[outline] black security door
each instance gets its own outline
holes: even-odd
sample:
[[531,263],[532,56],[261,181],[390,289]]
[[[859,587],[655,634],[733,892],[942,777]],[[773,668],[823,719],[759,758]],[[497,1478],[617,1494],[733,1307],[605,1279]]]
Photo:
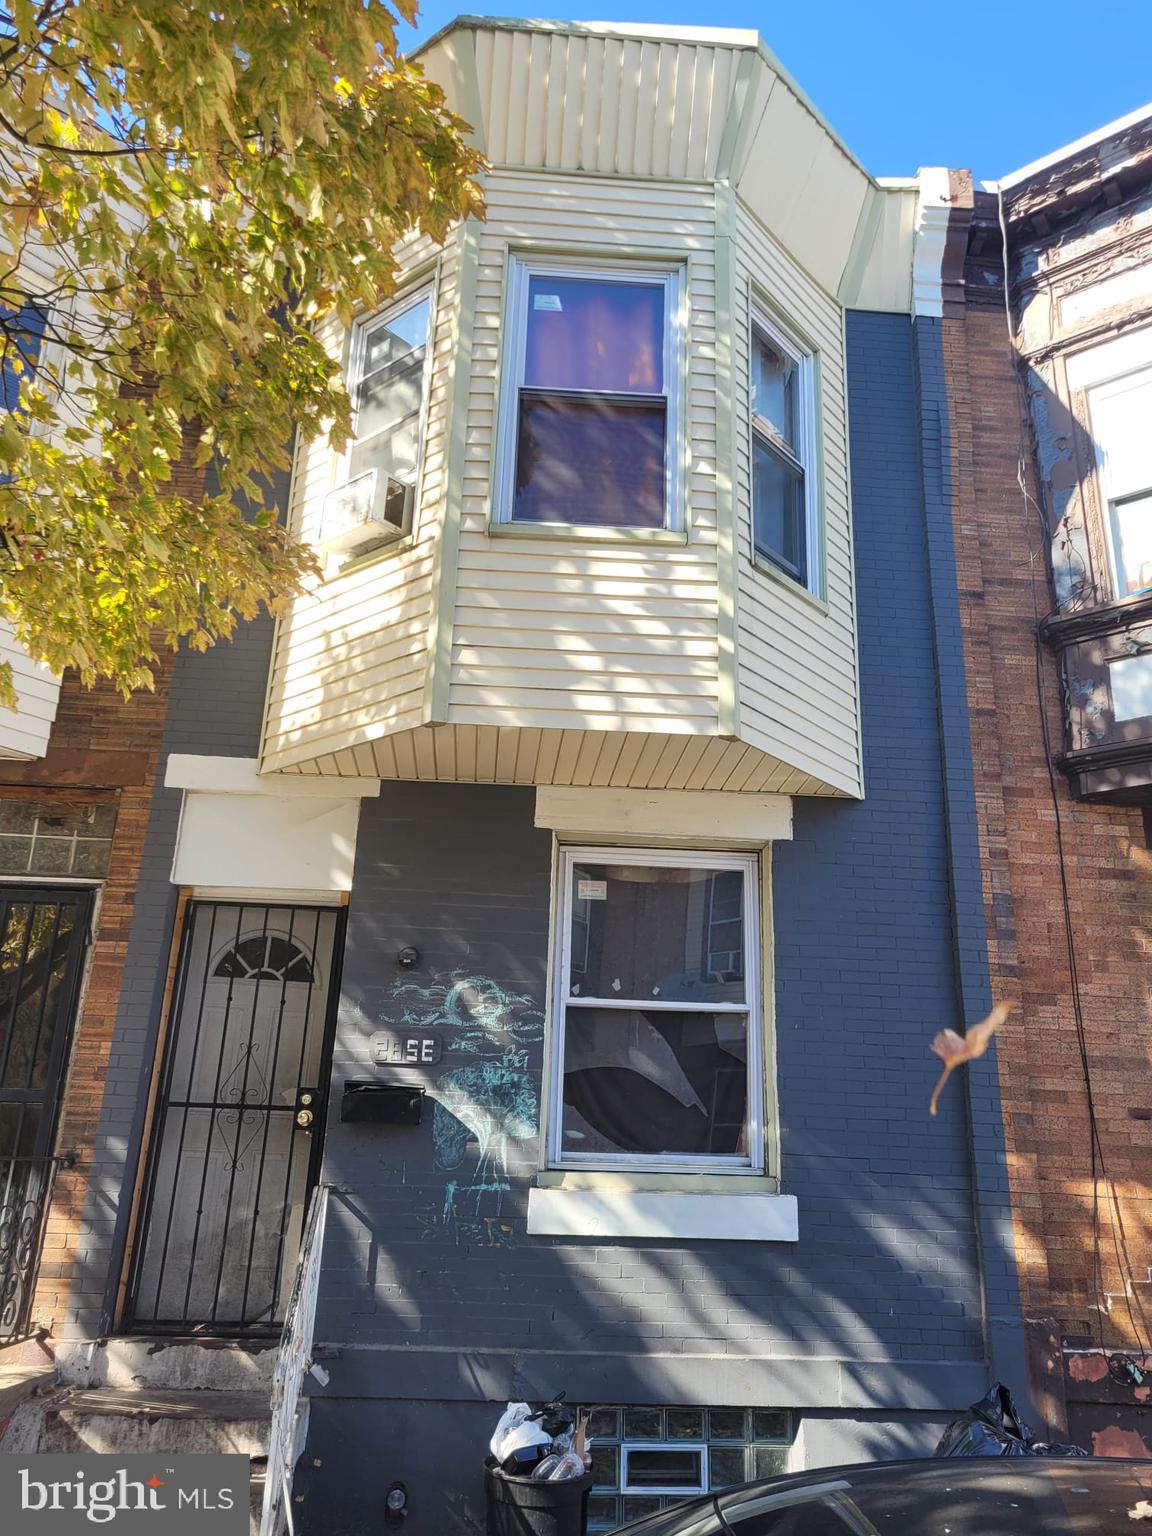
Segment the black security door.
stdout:
[[0,890],[0,1344],[22,1336],[27,1330],[52,1176],[57,1160],[51,1155],[89,928],[91,890],[3,886]]
[[236,1332],[277,1329],[290,1292],[307,1201],[318,1170],[343,911],[334,908],[193,902],[188,909],[176,982],[126,1322],[137,1328]]

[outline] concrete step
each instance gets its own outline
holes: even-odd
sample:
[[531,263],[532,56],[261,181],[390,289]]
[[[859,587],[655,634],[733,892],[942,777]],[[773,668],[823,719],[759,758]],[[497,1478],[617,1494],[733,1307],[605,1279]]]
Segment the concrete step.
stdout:
[[280,1341],[276,1340],[189,1339],[160,1336],[141,1337],[121,1336],[95,1342],[60,1340],[54,1347],[56,1366],[61,1383],[86,1388],[155,1389],[165,1391],[210,1391],[270,1394],[272,1374]]
[[46,1365],[0,1366],[0,1425],[9,1418],[24,1401],[35,1394],[53,1385],[56,1379],[55,1367],[50,1363]]
[[171,1452],[198,1453],[236,1453],[259,1459],[267,1456],[270,1416],[268,1397],[261,1392],[189,1391],[143,1388],[71,1389],[45,1405],[38,1449],[44,1452],[129,1454]]

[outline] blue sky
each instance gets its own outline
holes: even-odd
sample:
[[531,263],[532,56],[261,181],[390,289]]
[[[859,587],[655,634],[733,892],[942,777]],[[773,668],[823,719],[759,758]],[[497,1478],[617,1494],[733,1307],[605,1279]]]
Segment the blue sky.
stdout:
[[[926,4],[921,0],[829,0],[768,7],[734,0],[713,9],[686,5],[683,0],[630,0],[622,5],[593,0],[585,10],[543,12],[551,19],[581,19],[755,28],[866,167],[876,175],[909,175],[921,164],[971,168],[979,180],[1001,176],[1152,100],[1152,4],[1147,0],[1043,0],[1039,3],[1005,0],[989,5]],[[417,35],[427,37],[462,11],[462,5],[426,0]],[[516,16],[532,13],[514,4],[506,9],[476,4],[473,13]]]

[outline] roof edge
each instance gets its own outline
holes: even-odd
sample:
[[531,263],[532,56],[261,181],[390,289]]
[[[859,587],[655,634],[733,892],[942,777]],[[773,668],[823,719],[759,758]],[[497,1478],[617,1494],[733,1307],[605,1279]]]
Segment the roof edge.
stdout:
[[994,181],[981,183],[988,190],[1009,191],[1045,171],[1053,169],[1064,161],[1152,118],[1152,101],[1053,151]]
[[850,163],[874,185],[876,180],[791,74],[769,48],[757,30],[589,21],[558,21],[462,14],[447,23],[410,53],[408,57],[417,58],[457,29],[531,32],[620,38],[713,45],[755,52],[782,81]]

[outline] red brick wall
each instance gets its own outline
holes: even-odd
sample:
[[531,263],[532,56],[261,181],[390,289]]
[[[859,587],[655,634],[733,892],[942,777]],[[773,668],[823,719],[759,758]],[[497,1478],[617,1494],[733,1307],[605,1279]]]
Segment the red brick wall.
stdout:
[[[1055,1317],[1063,1335],[1098,1342],[1089,1118],[1077,1039],[1060,888],[1057,823],[1047,774],[1035,675],[1034,620],[1050,611],[1042,532],[1035,508],[1026,508],[1016,480],[1020,441],[1020,405],[1002,310],[971,308],[964,319],[944,321],[955,482],[954,520],[993,984],[997,997],[1017,999],[1020,1007],[1003,1032],[999,1053],[1018,1257],[1025,1310],[1029,1317]],[[1138,1304],[1152,1312],[1152,1121],[1133,1117],[1152,1106],[1152,856],[1145,848],[1140,811],[1076,803],[1057,773],[1057,789],[1090,1066],[1108,1181],[1100,1181],[1100,1287],[1108,1296],[1104,1341],[1135,1343],[1128,1302],[1146,1341]],[[1059,687],[1054,657],[1043,653],[1042,691],[1054,748],[1062,746]],[[1136,1295],[1126,1294],[1125,1269],[1136,1282]]]
[[11,792],[14,785],[34,786],[36,798],[73,800],[95,790],[115,796],[118,808],[109,869],[100,900],[94,942],[89,951],[80,1011],[74,1032],[57,1136],[57,1150],[79,1154],[75,1169],[59,1171],[49,1214],[33,1320],[49,1325],[64,1315],[87,1190],[89,1161],[99,1117],[137,883],[164,726],[171,658],[165,658],[160,667],[155,693],[139,692],[126,701],[107,684],[85,691],[71,673],[63,680],[57,717],[46,758],[36,763],[0,765],[0,793]]

